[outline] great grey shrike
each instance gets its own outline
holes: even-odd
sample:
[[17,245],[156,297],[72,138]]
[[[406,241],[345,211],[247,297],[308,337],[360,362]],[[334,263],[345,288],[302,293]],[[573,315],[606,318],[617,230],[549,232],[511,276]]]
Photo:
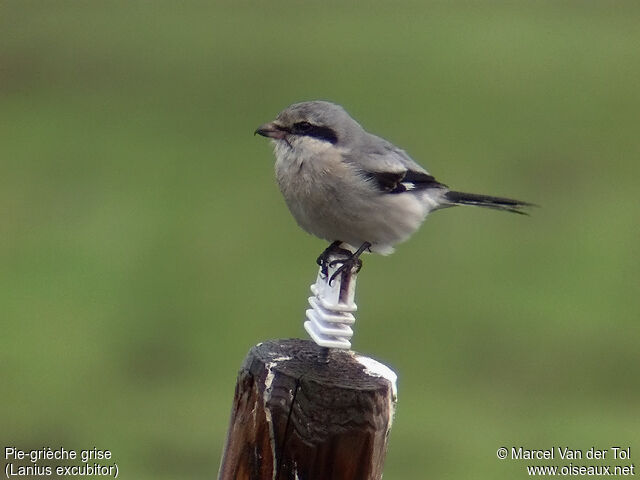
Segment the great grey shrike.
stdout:
[[348,268],[361,264],[358,258],[365,250],[385,255],[392,252],[395,245],[408,239],[420,226],[430,212],[438,209],[459,205],[473,205],[518,213],[531,204],[513,199],[453,191],[438,181],[403,151],[384,139],[367,132],[339,105],[324,101],[309,101],[291,105],[278,114],[275,120],[260,126],[254,132],[273,140],[275,151],[275,169],[277,182],[289,209],[300,227],[310,233],[332,243],[317,260],[326,271],[325,261],[332,252],[337,251],[348,256],[341,267]]

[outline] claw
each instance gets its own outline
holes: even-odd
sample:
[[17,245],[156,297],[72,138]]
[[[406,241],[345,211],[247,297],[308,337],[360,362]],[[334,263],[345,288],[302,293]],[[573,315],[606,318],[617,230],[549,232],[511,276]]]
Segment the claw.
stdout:
[[334,254],[338,254],[342,255],[346,257],[351,257],[352,253],[348,250],[339,247],[343,242],[338,240],[339,241],[335,241],[324,250],[317,258],[316,262],[321,268],[321,272],[325,278],[328,274],[328,270],[329,266],[333,266],[327,260]]
[[329,284],[330,286],[338,275],[345,274],[356,269],[354,273],[358,273],[361,269],[363,264],[361,259],[351,257],[344,260],[335,260],[330,262],[328,266],[332,267],[338,264],[342,264],[331,276],[329,280]]
[[[345,260],[339,259],[333,260],[327,264],[326,258],[323,259],[322,268],[323,273],[326,277],[328,273],[328,268],[333,267],[338,264],[342,264],[331,276],[329,280],[329,287],[339,275],[346,275],[350,272],[358,273],[362,267],[362,260],[358,257],[366,250],[370,251],[371,243],[365,241],[358,249],[357,251],[352,254],[349,252],[348,256]],[[345,251],[344,249],[340,249],[341,253]],[[323,254],[327,252],[328,248]]]

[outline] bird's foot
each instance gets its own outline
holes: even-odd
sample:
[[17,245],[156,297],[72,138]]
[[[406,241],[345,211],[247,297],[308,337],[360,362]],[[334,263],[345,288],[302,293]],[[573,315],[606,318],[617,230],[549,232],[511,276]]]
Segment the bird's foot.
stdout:
[[321,268],[321,272],[325,278],[328,274],[328,269],[330,265],[330,257],[337,254],[346,258],[350,258],[352,256],[352,252],[346,249],[340,247],[343,241],[335,241],[327,247],[318,257],[316,261]]
[[334,260],[329,263],[329,266],[332,267],[340,263],[340,265],[331,276],[329,280],[329,285],[331,285],[338,275],[347,274],[347,272],[351,272],[358,273],[362,267],[362,260],[351,256],[343,260],[343,259]]
[[328,267],[333,267],[336,265],[341,264],[332,275],[329,280],[329,285],[340,275],[345,275],[351,272],[358,273],[362,266],[362,260],[359,258],[366,249],[370,251],[371,243],[365,241],[358,249],[357,251],[353,253],[349,252],[348,258],[344,259],[337,259],[329,262]]

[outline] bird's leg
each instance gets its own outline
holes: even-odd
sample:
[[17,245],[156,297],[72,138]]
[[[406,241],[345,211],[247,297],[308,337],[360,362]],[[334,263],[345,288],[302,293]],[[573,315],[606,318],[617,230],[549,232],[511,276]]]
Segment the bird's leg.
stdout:
[[333,273],[329,281],[329,285],[333,282],[336,277],[344,272],[350,272],[354,267],[358,273],[362,266],[362,262],[359,258],[362,253],[366,250],[370,251],[371,243],[365,241],[353,254],[350,254],[348,258],[344,260],[334,260],[329,263],[330,268],[331,267],[337,264],[341,264],[339,268]]
[[319,256],[316,261],[322,270],[322,274],[326,277],[328,274],[329,259],[332,254],[336,253],[342,255],[346,257],[351,257],[352,254],[353,253],[346,249],[340,248],[342,241],[338,240],[330,244]]

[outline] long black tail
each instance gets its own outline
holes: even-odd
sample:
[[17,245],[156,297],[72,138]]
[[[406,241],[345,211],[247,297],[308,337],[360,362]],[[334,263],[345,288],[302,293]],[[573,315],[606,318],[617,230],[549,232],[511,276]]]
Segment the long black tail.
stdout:
[[454,205],[469,205],[478,206],[513,212],[520,214],[528,214],[521,209],[533,206],[533,204],[517,200],[507,198],[476,194],[453,191],[448,191],[444,197]]

